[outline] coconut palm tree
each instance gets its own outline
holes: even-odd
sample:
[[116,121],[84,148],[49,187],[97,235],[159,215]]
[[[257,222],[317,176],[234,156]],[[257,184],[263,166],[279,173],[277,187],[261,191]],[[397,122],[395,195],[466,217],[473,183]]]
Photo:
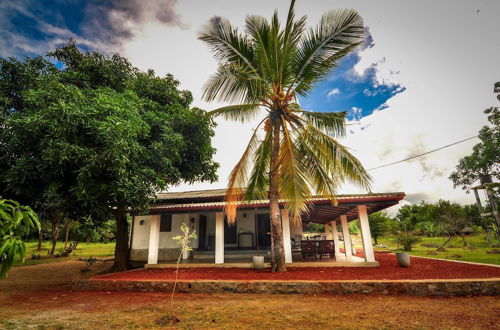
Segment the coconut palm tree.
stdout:
[[241,158],[230,174],[227,192],[225,212],[229,223],[235,223],[237,203],[243,199],[269,198],[272,235],[272,271],[286,271],[279,204],[281,200],[292,217],[292,221],[300,221],[301,215],[308,212],[308,198],[316,194],[330,198],[334,204],[336,190],[346,179],[364,188],[369,188],[370,177],[356,158],[334,138],[345,135],[345,112],[334,112],[330,113],[307,111],[300,106],[296,97],[307,95],[316,83],[330,73],[340,59],[351,51],[363,41],[364,31],[362,18],[352,9],[333,10],[324,15],[316,28],[306,29],[306,16],[296,19],[292,0],[284,28],[280,25],[277,10],[270,21],[260,16],[247,16],[246,21],[246,32],[241,34],[227,19],[213,16],[199,38],[208,44],[219,63],[216,73],[210,77],[204,88],[203,98],[207,101],[229,102],[233,104],[211,111],[210,115],[246,122],[263,113],[263,118],[257,126]]

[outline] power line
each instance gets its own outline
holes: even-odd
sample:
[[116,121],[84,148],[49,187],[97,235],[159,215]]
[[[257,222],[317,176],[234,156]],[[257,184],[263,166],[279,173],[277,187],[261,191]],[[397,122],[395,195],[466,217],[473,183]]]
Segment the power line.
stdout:
[[410,160],[429,154],[443,149],[463,142],[473,139],[478,137],[478,135],[471,137],[452,143],[426,152],[421,154],[410,157],[405,159],[390,163],[371,168],[366,171],[369,171],[389,166],[403,162]]

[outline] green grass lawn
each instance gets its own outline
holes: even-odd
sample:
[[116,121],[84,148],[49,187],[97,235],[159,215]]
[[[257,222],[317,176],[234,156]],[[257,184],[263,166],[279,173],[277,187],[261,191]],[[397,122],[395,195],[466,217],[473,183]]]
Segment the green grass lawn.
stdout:
[[[434,258],[456,260],[494,264],[500,265],[500,254],[489,254],[485,252],[495,249],[500,249],[500,248],[489,247],[483,233],[465,238],[472,248],[473,249],[463,249],[463,242],[461,238],[455,238],[449,242],[445,248],[448,251],[442,252],[436,251],[438,247],[427,247],[422,245],[435,243],[440,247],[448,238],[446,237],[422,237],[420,242],[416,244],[410,253],[410,255]],[[387,245],[389,250],[399,251],[397,244],[393,238],[380,238],[378,244]],[[500,241],[497,240],[492,243],[500,244]],[[376,249],[383,250],[383,249],[376,248]],[[438,254],[433,255],[434,252]]]
[[[108,257],[114,255],[115,243],[79,243],[76,250],[73,251],[70,256],[55,258],[42,258],[48,256],[51,246],[51,242],[45,241],[43,243],[41,251],[37,251],[38,241],[33,241],[31,242],[26,242],[26,263],[22,264],[19,259],[15,261],[15,266],[40,264],[45,263],[58,262],[68,260],[72,260],[80,258],[99,257]],[[63,250],[64,242],[58,242],[56,246],[56,253],[61,253]],[[40,259],[31,260],[32,254],[38,254],[43,257]]]

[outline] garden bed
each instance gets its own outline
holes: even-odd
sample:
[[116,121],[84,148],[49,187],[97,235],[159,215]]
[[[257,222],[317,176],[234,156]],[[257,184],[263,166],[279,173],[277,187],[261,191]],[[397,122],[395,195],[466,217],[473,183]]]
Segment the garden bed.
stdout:
[[[376,260],[381,264],[376,268],[343,268],[321,267],[288,267],[288,273],[270,273],[269,269],[257,270],[246,268],[219,268],[215,267],[197,268],[185,268],[179,269],[179,280],[184,281],[202,280],[221,281],[315,281],[345,281],[362,280],[366,281],[448,279],[477,279],[500,278],[500,267],[448,261],[415,257],[411,257],[411,268],[398,267],[395,255],[390,253],[376,253]],[[175,279],[175,268],[164,268],[162,269],[142,269],[96,276],[91,279],[95,280],[132,281],[171,281]]]

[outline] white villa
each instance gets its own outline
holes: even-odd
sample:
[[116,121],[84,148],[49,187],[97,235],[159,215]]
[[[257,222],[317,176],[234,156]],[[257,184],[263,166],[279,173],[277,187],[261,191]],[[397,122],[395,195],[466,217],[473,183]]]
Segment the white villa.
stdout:
[[[180,234],[180,225],[185,223],[195,230],[198,238],[190,243],[193,249],[189,262],[197,262],[221,264],[233,262],[250,262],[253,255],[268,255],[270,250],[269,200],[255,200],[241,202],[238,208],[236,223],[229,226],[224,215],[224,189],[213,190],[167,193],[159,194],[156,202],[151,205],[148,215],[133,215],[130,244],[131,248],[131,259],[135,261],[147,261],[146,267],[154,267],[158,264],[170,262],[178,257],[179,249],[172,237]],[[325,239],[333,241],[335,262],[357,261],[368,266],[379,266],[374,257],[368,215],[394,205],[404,198],[405,194],[401,192],[395,193],[376,193],[353,195],[337,195],[337,205],[333,206],[330,200],[319,196],[310,199],[309,213],[303,216],[300,223],[290,221],[288,213],[282,208],[281,213],[284,239],[285,259],[287,263],[302,262],[301,245],[304,246],[302,227],[309,222],[325,224]],[[365,259],[353,256],[348,222],[360,219],[361,238]],[[341,226],[342,240],[341,242],[337,227]],[[341,254],[341,244],[344,251]]]

